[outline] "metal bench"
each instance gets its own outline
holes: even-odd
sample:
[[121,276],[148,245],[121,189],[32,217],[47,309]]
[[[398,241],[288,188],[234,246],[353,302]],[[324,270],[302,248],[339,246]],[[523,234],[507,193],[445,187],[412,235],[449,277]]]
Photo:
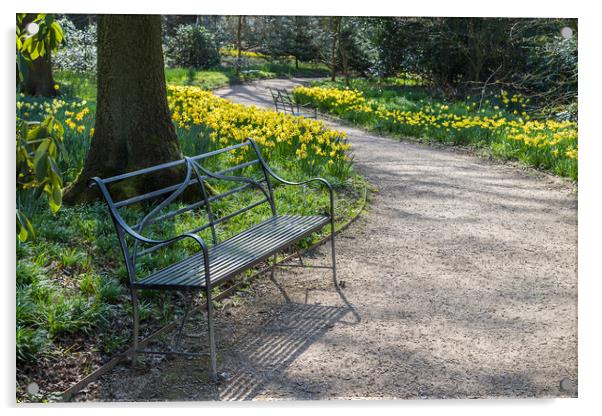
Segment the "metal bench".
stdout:
[[[251,138],[240,144],[172,162],[104,179],[95,177],[90,180],[90,186],[97,186],[104,198],[115,226],[128,275],[133,313],[133,342],[131,358],[135,366],[138,353],[198,355],[204,353],[177,351],[188,312],[188,308],[180,324],[173,348],[168,351],[138,350],[139,324],[138,290],[180,291],[205,294],[207,316],[211,379],[217,382],[219,378],[217,370],[212,298],[212,289],[222,285],[237,275],[268,259],[302,239],[330,224],[331,257],[333,278],[336,284],[335,242],[334,237],[334,197],[331,185],[321,177],[299,182],[287,181],[272,171],[263,158],[257,145]],[[274,186],[280,184],[298,186],[314,182],[326,188],[329,194],[330,207],[321,215],[302,216],[296,215],[279,215],[274,195]],[[139,259],[182,240],[192,240],[199,252],[143,276],[139,276]],[[166,187],[116,201],[112,198],[116,186],[122,186],[127,180],[142,181],[168,169],[178,169],[183,175],[182,181]],[[186,213],[204,214],[206,219],[193,229],[161,240],[144,235],[148,227]],[[267,218],[237,234],[219,242],[216,225],[224,224],[236,217],[267,204]],[[202,165],[211,158],[225,153],[245,150],[251,159],[214,173]],[[226,215],[214,206],[241,192],[254,192],[260,199]],[[224,185],[230,184],[231,188],[219,194],[211,195],[208,181],[226,181]],[[142,212],[133,226],[126,222],[123,210]],[[199,233],[209,228],[212,243],[208,245]],[[201,197],[184,197],[191,192]],[[256,175],[249,173],[254,166]],[[249,145],[252,149],[242,149]],[[174,207],[176,201],[181,204]]]
[[300,104],[294,101],[287,90],[278,88],[266,87],[271,95],[276,111],[281,111],[287,113],[291,113],[292,115],[299,116],[305,115],[311,118],[317,119],[318,115],[318,108],[310,106],[306,104]]

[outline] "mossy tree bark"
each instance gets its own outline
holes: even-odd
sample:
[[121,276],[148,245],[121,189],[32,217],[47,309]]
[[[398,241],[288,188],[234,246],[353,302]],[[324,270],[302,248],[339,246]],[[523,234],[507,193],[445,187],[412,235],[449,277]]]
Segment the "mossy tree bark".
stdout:
[[[104,15],[98,17],[97,102],[95,132],[84,167],[78,179],[65,195],[65,203],[87,202],[98,197],[98,192],[87,187],[88,180],[93,176],[107,177],[182,158],[182,154],[168,107],[161,40],[161,23],[159,15]],[[170,185],[180,177],[178,171],[169,171],[127,186],[120,191],[122,197]]]

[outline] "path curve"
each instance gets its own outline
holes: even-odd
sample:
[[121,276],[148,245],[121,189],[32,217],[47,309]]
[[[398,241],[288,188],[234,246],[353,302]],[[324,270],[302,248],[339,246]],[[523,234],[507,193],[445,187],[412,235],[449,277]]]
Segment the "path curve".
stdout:
[[[561,379],[577,380],[577,195],[565,181],[446,149],[385,138],[330,121],[329,126],[346,131],[354,150],[356,167],[377,189],[366,215],[339,236],[337,250],[340,280],[344,280],[347,305],[333,288],[327,273],[297,269],[277,272],[274,283],[266,278],[256,283],[248,301],[220,316],[222,348],[221,365],[233,378],[218,389],[205,386],[205,376],[194,372],[186,361],[165,361],[149,373],[132,376],[129,367],[120,367],[103,386],[104,400],[137,400],[391,398],[543,397],[576,396],[575,386],[563,391],[559,386]],[[216,94],[240,103],[272,108],[266,85],[290,88],[307,80],[270,80],[218,90]],[[328,262],[327,245],[314,252],[312,263]]]

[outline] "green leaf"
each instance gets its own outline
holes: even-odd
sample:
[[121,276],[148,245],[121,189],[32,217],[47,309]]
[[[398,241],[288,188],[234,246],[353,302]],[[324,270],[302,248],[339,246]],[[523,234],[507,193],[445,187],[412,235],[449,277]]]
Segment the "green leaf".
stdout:
[[37,164],[40,159],[47,156],[48,149],[50,144],[50,141],[51,140],[47,139],[42,141],[36,150],[36,152],[34,158],[34,165]]
[[19,52],[17,52],[17,65],[19,73],[19,78],[22,80],[27,79],[29,75],[29,68],[26,57],[25,57],[23,53]]
[[56,179],[62,188],[63,181],[62,183],[61,172],[58,166],[53,158],[50,158],[49,160],[51,169],[54,176],[56,176]]
[[27,134],[27,140],[30,141],[42,139],[46,139],[48,136],[46,128],[41,125],[37,125],[36,127],[30,128]]
[[33,162],[34,165],[35,175],[38,182],[42,182],[46,178],[49,164],[48,163],[48,156],[47,152],[50,141],[45,139],[40,145],[36,151]]
[[49,205],[53,213],[55,213],[60,209],[62,202],[62,191],[60,186],[53,186],[52,191],[49,198]]
[[35,233],[32,225],[30,221],[20,209],[16,209],[17,231],[17,235],[20,241],[26,241],[30,238],[35,238]]
[[29,52],[29,57],[31,60],[35,60],[40,56],[38,50],[34,48],[33,50]]

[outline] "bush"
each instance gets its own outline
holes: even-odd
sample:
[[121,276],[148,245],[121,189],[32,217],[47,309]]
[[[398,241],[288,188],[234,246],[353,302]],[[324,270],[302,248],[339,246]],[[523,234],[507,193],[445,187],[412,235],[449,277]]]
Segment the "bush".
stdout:
[[56,69],[73,71],[78,72],[96,72],[96,67],[97,55],[96,51],[97,35],[96,25],[89,25],[86,29],[78,30],[68,18],[64,17],[57,21],[64,30],[65,40],[62,46],[52,58],[53,63]]
[[212,34],[203,27],[196,25],[181,25],[177,29],[174,35],[166,39],[165,49],[166,65],[173,67],[180,67],[202,69],[207,69],[220,64],[220,57],[217,45]]

